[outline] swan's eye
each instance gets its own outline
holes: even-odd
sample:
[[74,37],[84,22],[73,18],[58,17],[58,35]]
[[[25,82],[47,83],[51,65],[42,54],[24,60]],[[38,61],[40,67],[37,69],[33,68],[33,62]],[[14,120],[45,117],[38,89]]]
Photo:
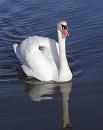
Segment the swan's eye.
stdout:
[[62,30],[68,29],[69,28],[65,25],[62,25]]

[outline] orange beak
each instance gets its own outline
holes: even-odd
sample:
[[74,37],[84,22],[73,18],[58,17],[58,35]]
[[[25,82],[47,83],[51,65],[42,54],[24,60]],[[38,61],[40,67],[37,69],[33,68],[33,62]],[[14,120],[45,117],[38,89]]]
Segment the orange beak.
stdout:
[[68,36],[69,36],[69,31],[67,25],[62,25],[62,31],[65,37]]
[[65,29],[64,28],[63,33],[65,36],[69,36],[69,30],[68,29]]

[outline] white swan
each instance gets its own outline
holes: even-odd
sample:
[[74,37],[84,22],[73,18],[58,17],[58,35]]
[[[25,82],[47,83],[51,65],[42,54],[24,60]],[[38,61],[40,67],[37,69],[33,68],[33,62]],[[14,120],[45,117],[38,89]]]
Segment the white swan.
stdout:
[[67,22],[65,21],[60,21],[57,25],[58,39],[58,43],[54,40],[46,37],[32,36],[29,37],[23,41],[20,45],[15,43],[14,45],[13,43],[14,50],[16,54],[22,65],[21,66],[23,70],[27,76],[31,76],[36,78],[42,81],[49,81],[66,82],[71,80],[72,78],[72,74],[67,62],[66,53],[65,43],[66,37],[69,33],[68,32]]

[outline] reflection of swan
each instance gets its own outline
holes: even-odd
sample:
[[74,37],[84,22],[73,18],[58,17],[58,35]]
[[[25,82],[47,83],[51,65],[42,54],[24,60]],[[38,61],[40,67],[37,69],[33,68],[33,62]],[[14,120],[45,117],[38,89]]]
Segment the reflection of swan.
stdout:
[[70,127],[69,112],[69,107],[68,103],[70,91],[71,91],[72,83],[73,82],[61,83],[62,84],[57,83],[53,83],[47,82],[49,83],[41,82],[37,82],[37,83],[30,81],[26,87],[27,92],[32,99],[33,101],[37,101],[46,100],[53,99],[52,94],[54,93],[55,89],[55,87],[59,87],[60,89],[61,95],[62,93],[62,97],[61,101],[62,100],[63,116],[63,127]]
[[57,84],[53,84],[49,83],[48,84],[44,83],[40,84],[42,83],[38,84],[27,84],[30,86],[26,86],[27,88],[27,92],[32,99],[34,101],[38,101],[52,99],[52,96],[50,95],[52,95],[54,91],[54,87],[59,86]]
[[15,43],[13,46],[14,48],[14,50],[22,65],[23,66],[21,66],[24,72],[29,76],[34,77],[42,81],[48,81],[52,80],[54,81],[63,82],[68,81],[72,79],[72,74],[68,65],[66,55],[65,44],[66,36],[69,34],[66,21],[60,21],[57,26],[58,36],[58,44],[55,40],[48,38],[36,36],[30,37],[25,40],[19,45]]
[[68,106],[70,91],[71,93],[72,82],[68,82],[70,83],[65,83],[60,85],[60,91],[62,94],[62,100],[63,114],[63,127],[70,127],[71,123],[70,125],[69,111],[69,104]]

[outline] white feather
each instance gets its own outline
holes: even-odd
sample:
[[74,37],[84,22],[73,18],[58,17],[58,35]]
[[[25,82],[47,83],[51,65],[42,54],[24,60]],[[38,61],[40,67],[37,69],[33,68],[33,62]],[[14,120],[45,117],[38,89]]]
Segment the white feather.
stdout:
[[[52,39],[51,39],[44,37],[32,36],[34,37],[29,37],[23,41],[20,45],[15,43],[13,46],[14,48],[14,50],[18,58],[22,64],[22,66],[21,66],[24,71],[28,76],[32,76],[40,80],[44,81],[53,80],[57,80],[58,74],[58,70],[60,65],[59,64],[59,57],[58,55],[59,51],[58,47],[58,43]],[[41,51],[39,48],[40,46],[42,49]]]
[[63,82],[68,81],[72,79],[72,74],[68,64],[66,56],[65,44],[66,36],[63,34],[62,29],[62,25],[67,26],[67,25],[66,21],[60,21],[57,26],[58,38],[59,45],[55,40],[46,37],[42,37],[36,36],[29,37],[23,41],[20,45],[15,43],[13,46],[16,54],[22,65],[21,66],[23,70],[26,74],[27,76],[31,76],[36,78],[42,81],[48,81],[52,80],[54,81]]

